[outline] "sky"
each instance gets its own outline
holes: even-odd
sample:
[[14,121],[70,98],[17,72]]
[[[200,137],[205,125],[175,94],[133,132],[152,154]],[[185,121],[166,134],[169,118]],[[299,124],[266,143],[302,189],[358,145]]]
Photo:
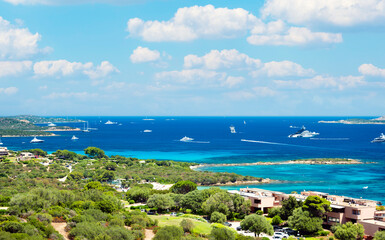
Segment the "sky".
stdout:
[[157,0],[0,0],[0,116],[27,114],[58,116],[235,116],[385,116],[385,0]]

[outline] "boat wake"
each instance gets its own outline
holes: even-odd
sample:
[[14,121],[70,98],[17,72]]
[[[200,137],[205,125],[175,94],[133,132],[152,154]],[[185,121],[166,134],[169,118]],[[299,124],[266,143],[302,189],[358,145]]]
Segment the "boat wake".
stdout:
[[241,139],[241,141],[245,142],[260,143],[265,144],[280,145],[292,146],[294,145],[281,143],[271,142],[261,141],[253,140]]

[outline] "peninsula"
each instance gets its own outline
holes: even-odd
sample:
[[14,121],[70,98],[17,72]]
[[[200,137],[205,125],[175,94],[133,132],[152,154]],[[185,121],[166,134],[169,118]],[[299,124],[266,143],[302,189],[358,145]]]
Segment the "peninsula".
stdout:
[[322,120],[317,122],[320,123],[331,123],[348,124],[385,124],[385,116],[381,117],[372,119],[362,119],[360,118],[352,119],[340,120],[328,121]]
[[[45,124],[54,122],[58,122],[64,120],[61,118],[47,118],[35,116],[25,115],[21,116],[9,117],[0,117],[0,136],[5,137],[14,137],[37,136],[57,136],[51,132],[60,131],[80,131],[80,129],[66,126],[51,126],[53,127],[45,126],[39,126],[35,124]],[[79,119],[75,121],[80,121]]]
[[360,164],[364,164],[364,162],[355,159],[335,158],[315,158],[313,159],[301,159],[285,161],[273,162],[262,162],[240,163],[218,164],[204,164],[196,165],[189,167],[192,169],[196,169],[204,167],[221,167],[242,166],[267,165],[279,165],[300,164],[321,165],[339,165]]

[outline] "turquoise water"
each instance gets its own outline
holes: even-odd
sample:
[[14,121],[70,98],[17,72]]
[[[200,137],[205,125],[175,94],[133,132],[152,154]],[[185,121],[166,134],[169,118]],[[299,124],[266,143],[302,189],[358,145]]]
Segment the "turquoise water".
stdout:
[[[55,151],[59,149],[66,149],[80,153],[88,146],[95,146],[104,150],[109,155],[118,155],[149,159],[185,161],[204,163],[240,163],[262,161],[278,161],[308,158],[352,158],[376,162],[376,164],[352,165],[291,165],[220,167],[209,167],[201,170],[234,172],[240,174],[280,180],[284,183],[260,185],[257,187],[286,192],[308,190],[314,190],[355,197],[362,197],[376,200],[385,201],[385,144],[374,144],[369,142],[374,138],[385,132],[385,125],[357,125],[323,124],[317,122],[321,120],[338,120],[342,117],[152,117],[154,121],[144,121],[142,117],[81,117],[89,122],[90,127],[99,129],[90,133],[78,132],[59,132],[60,137],[39,137],[46,141],[42,144],[29,144],[30,138],[2,138],[4,145],[14,150],[41,148],[47,151]],[[289,126],[306,126],[309,130],[321,133],[314,139],[295,139],[286,137],[297,130]],[[178,140],[185,136],[195,139],[191,142],[182,142]],[[104,125],[107,120],[121,123],[121,125]],[[237,134],[231,134],[229,128],[232,124],[237,129]],[[76,142],[69,140],[74,133],[80,139]],[[261,142],[244,142],[240,139],[247,139]],[[152,133],[143,133],[144,129],[151,129]],[[83,124],[70,124],[76,127],[83,127]],[[364,185],[369,188],[364,190]]]

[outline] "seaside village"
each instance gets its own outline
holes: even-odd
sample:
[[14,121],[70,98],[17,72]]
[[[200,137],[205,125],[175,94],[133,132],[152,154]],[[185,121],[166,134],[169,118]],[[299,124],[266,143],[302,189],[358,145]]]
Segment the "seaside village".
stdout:
[[[323,217],[323,225],[330,227],[337,224],[344,224],[348,222],[357,223],[361,224],[364,228],[365,239],[372,239],[377,231],[385,231],[385,211],[376,210],[376,207],[382,204],[376,201],[359,198],[359,199],[348,197],[334,195],[327,193],[312,191],[304,191],[300,193],[293,192],[290,194],[275,191],[271,191],[257,188],[241,188],[238,190],[233,190],[227,191],[231,194],[238,194],[251,202],[251,206],[250,213],[258,213],[266,215],[269,213],[269,209],[282,206],[282,202],[291,196],[300,201],[305,201],[308,196],[317,196],[330,202],[331,211],[325,213]],[[17,161],[25,161],[37,158],[41,164],[48,165],[52,163],[52,159],[36,156],[29,152],[20,152],[16,157]],[[130,188],[122,185],[122,179],[117,179],[108,183],[119,192],[126,192]],[[151,182],[155,190],[169,190],[173,184],[163,184]],[[0,147],[0,159],[9,155],[10,153],[6,147]],[[282,228],[274,227],[275,232],[273,239],[282,239],[282,236],[275,237],[277,232],[283,231]],[[292,234],[296,237],[300,237],[296,231],[290,229],[284,234]],[[239,225],[234,224],[239,228],[236,230],[240,231]],[[231,227],[232,223],[226,223]],[[65,179],[59,179],[65,182]],[[68,164],[66,167],[71,168]]]

